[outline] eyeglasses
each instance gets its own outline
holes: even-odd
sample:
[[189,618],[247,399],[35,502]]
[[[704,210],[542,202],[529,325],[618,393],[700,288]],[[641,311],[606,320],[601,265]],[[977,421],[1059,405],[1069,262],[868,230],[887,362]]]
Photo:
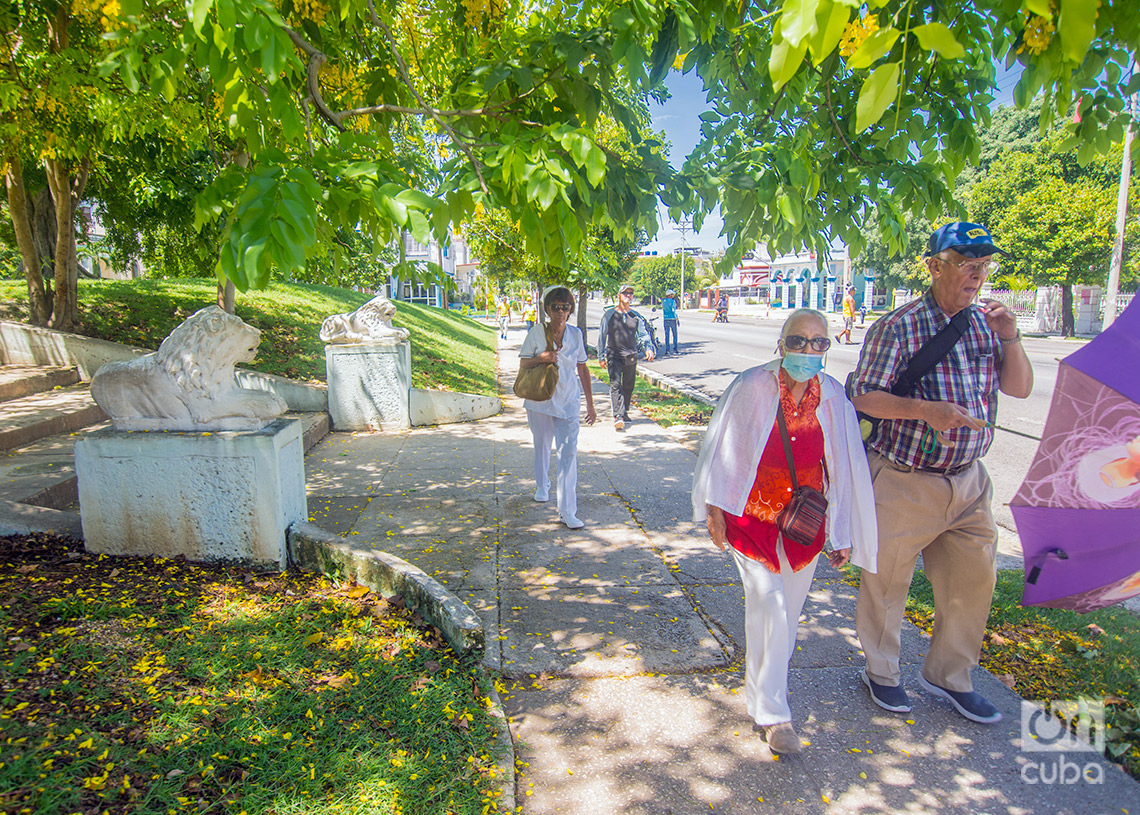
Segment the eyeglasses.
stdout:
[[814,351],[825,352],[830,348],[831,342],[830,338],[824,337],[809,338],[799,335],[789,335],[782,338],[784,345],[788,350],[797,352],[803,350],[806,346],[810,345]]
[[552,304],[547,307],[549,311],[558,312],[564,312],[568,313],[573,311],[573,305],[563,303],[561,304]]
[[998,265],[997,261],[991,260],[978,260],[967,262],[957,262],[948,258],[942,257],[940,260],[951,265],[967,274],[973,275],[982,274],[988,274],[994,270]]
[[619,292],[620,295],[624,295],[631,296],[634,294],[634,291],[630,289],[631,290],[623,290]]

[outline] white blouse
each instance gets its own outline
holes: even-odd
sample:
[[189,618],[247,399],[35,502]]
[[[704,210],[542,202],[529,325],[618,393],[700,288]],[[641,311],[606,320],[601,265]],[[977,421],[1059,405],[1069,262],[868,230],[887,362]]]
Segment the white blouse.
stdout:
[[[707,505],[714,505],[736,516],[742,515],[756,475],[757,468],[772,429],[779,400],[778,372],[780,359],[741,372],[721,396],[705,436],[694,475],[692,500],[695,521],[702,522],[707,516]],[[824,438],[826,468],[827,534],[834,549],[852,548],[851,563],[872,572],[877,570],[877,519],[871,477],[854,407],[846,397],[841,383],[826,374],[821,374],[821,400],[816,412]]]
[[[552,398],[546,401],[523,400],[526,410],[547,414],[558,418],[578,420],[581,402],[581,385],[576,365],[588,361],[583,334],[577,326],[566,324],[561,347],[557,352],[558,382]],[[520,358],[530,358],[547,351],[546,331],[541,323],[536,323],[529,331],[520,348]]]

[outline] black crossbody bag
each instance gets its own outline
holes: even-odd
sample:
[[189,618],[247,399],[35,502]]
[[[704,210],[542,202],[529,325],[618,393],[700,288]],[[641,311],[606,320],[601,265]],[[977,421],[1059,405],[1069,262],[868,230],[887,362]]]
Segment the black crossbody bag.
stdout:
[[776,418],[782,439],[793,486],[793,497],[777,515],[776,524],[784,539],[806,547],[812,546],[826,520],[827,498],[818,490],[806,485],[800,486],[798,482],[782,405],[778,406]]
[[[954,315],[948,324],[922,346],[915,354],[901,376],[889,389],[894,396],[909,397],[917,383],[943,359],[966,332],[969,326],[969,316],[965,308]],[[874,437],[881,419],[857,411],[862,437],[865,443]],[[848,375],[845,386],[848,398],[852,399],[855,370]]]

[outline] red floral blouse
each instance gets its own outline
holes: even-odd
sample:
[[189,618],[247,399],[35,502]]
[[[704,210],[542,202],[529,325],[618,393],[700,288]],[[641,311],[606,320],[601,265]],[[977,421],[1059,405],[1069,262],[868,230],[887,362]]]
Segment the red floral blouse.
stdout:
[[[778,425],[773,421],[743,516],[736,516],[724,511],[727,538],[732,546],[743,555],[763,563],[769,570],[778,573],[780,569],[776,546],[778,535],[775,519],[792,496],[792,482]],[[824,438],[816,413],[820,400],[820,385],[818,379],[813,378],[799,404],[794,401],[781,369],[779,377],[780,400],[785,416],[798,482],[822,491],[824,475]],[[810,547],[788,542],[783,548],[793,571],[799,571],[811,562],[822,550],[826,534],[826,523]]]

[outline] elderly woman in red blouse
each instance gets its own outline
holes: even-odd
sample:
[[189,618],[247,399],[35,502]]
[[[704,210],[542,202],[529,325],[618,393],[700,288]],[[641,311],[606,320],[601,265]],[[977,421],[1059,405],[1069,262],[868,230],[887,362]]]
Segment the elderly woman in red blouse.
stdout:
[[[773,753],[798,753],[802,744],[792,725],[788,697],[788,665],[794,651],[799,618],[811,584],[819,554],[830,540],[829,560],[836,568],[849,562],[873,572],[876,566],[877,534],[871,480],[854,409],[839,382],[823,372],[824,355],[830,346],[827,317],[809,308],[794,311],[782,326],[778,360],[745,371],[734,380],[719,401],[701,449],[692,494],[695,521],[705,520],[713,543],[723,551],[728,546],[740,573],[745,591],[746,651],[746,700],[749,714],[763,730]],[[828,499],[825,523],[809,546],[783,539],[775,520],[792,496],[792,478],[776,416],[783,411],[798,485],[819,489]]]

